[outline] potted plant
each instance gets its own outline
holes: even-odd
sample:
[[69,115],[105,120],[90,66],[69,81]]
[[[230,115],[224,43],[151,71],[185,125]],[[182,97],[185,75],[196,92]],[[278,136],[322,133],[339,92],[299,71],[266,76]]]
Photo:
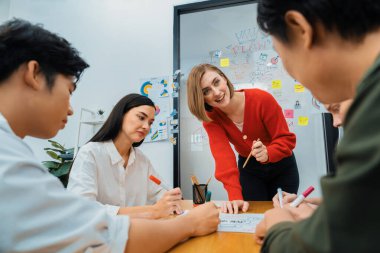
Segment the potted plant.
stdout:
[[70,169],[73,162],[74,152],[74,148],[66,148],[62,145],[57,142],[52,140],[48,140],[52,147],[43,148],[49,156],[55,160],[51,161],[43,161],[42,164],[47,167],[50,173],[59,178],[59,179],[66,188],[69,176]]

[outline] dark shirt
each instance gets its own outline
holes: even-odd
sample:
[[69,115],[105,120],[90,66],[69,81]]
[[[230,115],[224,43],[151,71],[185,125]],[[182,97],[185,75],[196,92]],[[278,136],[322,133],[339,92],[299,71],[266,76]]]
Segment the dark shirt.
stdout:
[[380,101],[380,56],[363,79],[357,90],[357,95],[346,117],[345,124],[345,134],[338,146],[337,153],[337,171],[334,177],[328,176],[321,179],[322,193],[325,200],[310,218],[297,223],[283,222],[272,227],[268,232],[261,252],[277,252],[286,253],[309,252],[330,252],[334,253],[347,252],[363,253],[368,252],[380,252],[379,232],[380,226]]

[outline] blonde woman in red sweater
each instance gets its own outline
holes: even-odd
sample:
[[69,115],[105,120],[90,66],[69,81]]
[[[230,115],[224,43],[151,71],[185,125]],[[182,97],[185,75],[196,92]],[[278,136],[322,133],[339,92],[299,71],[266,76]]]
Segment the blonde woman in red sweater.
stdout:
[[[244,212],[248,209],[248,201],[254,200],[259,201],[271,200],[276,193],[278,186],[288,193],[297,193],[299,182],[298,168],[292,151],[296,144],[296,136],[289,130],[281,108],[272,95],[262,90],[252,89],[234,91],[232,84],[224,73],[215,66],[208,64],[201,64],[194,67],[190,72],[187,83],[188,106],[193,115],[203,122],[204,127],[208,134],[211,151],[215,160],[215,178],[222,182],[228,193],[229,201],[223,204],[222,211],[236,214],[240,208]],[[239,155],[237,163],[230,142]],[[251,153],[251,158],[243,169],[243,164]]]

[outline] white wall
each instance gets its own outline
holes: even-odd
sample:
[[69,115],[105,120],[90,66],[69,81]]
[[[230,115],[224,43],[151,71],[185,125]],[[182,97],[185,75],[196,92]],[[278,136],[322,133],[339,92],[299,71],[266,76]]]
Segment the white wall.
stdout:
[[[67,125],[54,139],[68,147],[74,146],[79,118],[79,111],[82,106],[95,110],[101,108],[105,110],[107,115],[118,100],[125,95],[133,92],[138,93],[140,78],[168,75],[172,74],[173,64],[173,6],[200,1],[182,0],[0,0],[0,21],[15,17],[26,19],[34,23],[42,23],[44,27],[61,35],[73,44],[81,53],[91,66],[84,74],[72,99],[72,106],[77,113],[72,116]],[[167,142],[149,143],[141,145],[143,152],[148,155],[156,169],[170,186],[173,181],[173,150],[172,143]],[[26,138],[40,160],[48,159],[43,150],[48,145],[47,141],[30,138]]]
[[7,19],[9,14],[9,10],[10,0],[0,0],[0,21],[1,23]]

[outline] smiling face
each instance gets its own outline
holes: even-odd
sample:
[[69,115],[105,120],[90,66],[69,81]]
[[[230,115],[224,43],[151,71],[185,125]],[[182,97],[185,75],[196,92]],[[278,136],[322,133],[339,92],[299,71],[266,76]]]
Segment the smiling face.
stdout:
[[155,108],[151,106],[145,105],[135,107],[131,109],[124,115],[121,132],[120,134],[124,135],[132,143],[136,143],[142,141],[146,136],[149,132],[152,124],[153,124],[155,115]]
[[205,103],[206,103],[212,107],[222,108],[227,106],[230,101],[230,91],[225,78],[216,72],[211,70],[207,70],[204,74],[200,82],[201,87],[203,94]]

